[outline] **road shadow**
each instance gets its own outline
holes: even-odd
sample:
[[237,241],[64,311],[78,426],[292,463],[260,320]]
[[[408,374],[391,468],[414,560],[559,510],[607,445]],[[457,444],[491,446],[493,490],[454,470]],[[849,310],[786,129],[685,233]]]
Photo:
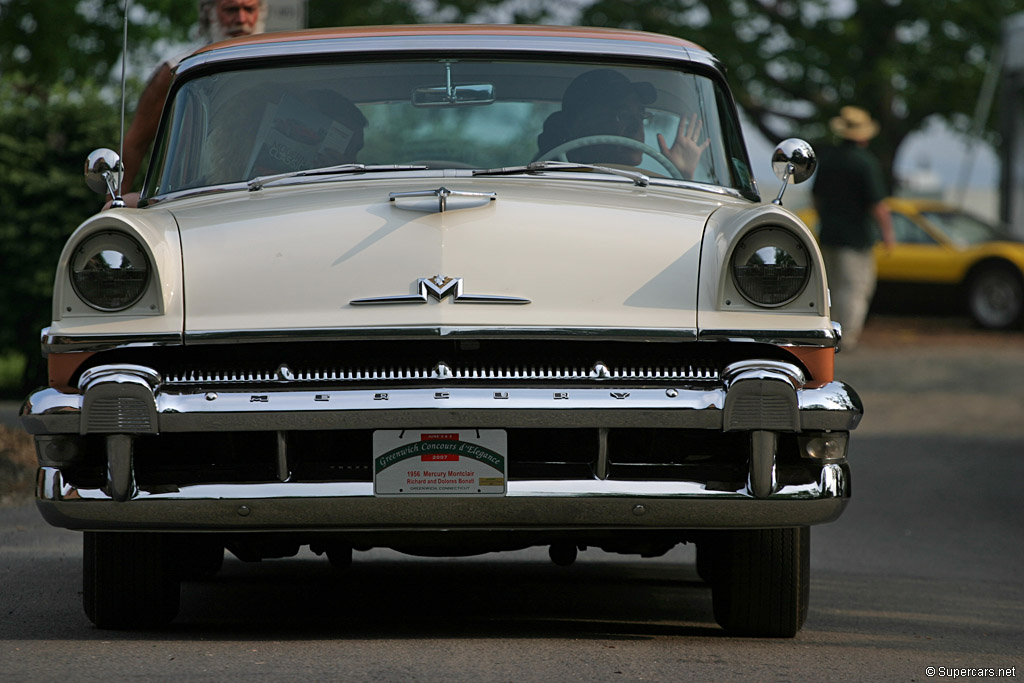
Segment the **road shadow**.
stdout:
[[352,569],[336,571],[326,560],[304,559],[273,560],[253,565],[229,559],[217,578],[183,584],[181,613],[171,629],[197,637],[204,635],[244,639],[337,638],[355,639],[490,638],[647,638],[667,636],[713,636],[723,634],[712,618],[710,590],[697,576],[693,566],[670,563],[614,562],[580,563],[564,568],[541,560],[377,559],[360,562],[358,552]]

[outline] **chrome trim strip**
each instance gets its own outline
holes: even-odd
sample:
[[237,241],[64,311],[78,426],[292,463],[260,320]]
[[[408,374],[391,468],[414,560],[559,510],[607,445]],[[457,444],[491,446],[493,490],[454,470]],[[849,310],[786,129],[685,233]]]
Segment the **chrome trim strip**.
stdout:
[[724,329],[706,329],[698,331],[697,341],[715,341],[764,343],[781,346],[835,347],[839,341],[835,329],[779,330],[746,330]]
[[58,353],[100,351],[118,348],[137,348],[167,346],[180,346],[184,344],[183,336],[179,333],[162,333],[81,335],[61,334],[52,334],[47,327],[42,333],[41,340],[44,355],[51,353]]
[[[37,504],[45,519],[54,526],[82,530],[127,529],[209,531],[277,530],[346,531],[510,530],[663,529],[732,528],[808,525],[833,521],[842,513],[850,494],[849,468],[844,464],[825,464],[816,482],[783,486],[763,500],[745,491],[714,491],[697,482],[563,481],[510,481],[506,497],[373,497],[372,483],[272,483],[185,486],[173,491],[153,492],[141,489],[131,501],[116,503],[101,489],[76,488],[64,480],[58,468],[41,467],[37,476]],[[647,513],[639,517],[633,510],[641,502]]]
[[465,338],[520,339],[539,338],[574,340],[583,339],[678,342],[685,341],[697,341],[697,330],[692,328],[606,328],[575,327],[553,328],[549,327],[449,326],[408,326],[349,328],[268,329],[262,330],[221,330],[185,331],[184,344],[200,343],[204,344],[317,341],[337,341],[374,338],[384,340],[418,338]]
[[[497,385],[490,387],[437,387],[322,390],[180,392],[160,390],[155,394],[160,432],[312,430],[333,429],[476,426],[482,428],[545,427],[558,428],[581,427],[605,428],[626,427],[721,429],[726,390],[721,387],[703,389],[619,387],[613,384],[596,388],[565,387],[519,388]],[[855,391],[840,381],[797,389],[801,430],[853,430],[862,418],[863,406]],[[22,408],[21,419],[27,431],[33,434],[77,434],[80,430],[83,396],[64,394],[48,387],[33,394]]]

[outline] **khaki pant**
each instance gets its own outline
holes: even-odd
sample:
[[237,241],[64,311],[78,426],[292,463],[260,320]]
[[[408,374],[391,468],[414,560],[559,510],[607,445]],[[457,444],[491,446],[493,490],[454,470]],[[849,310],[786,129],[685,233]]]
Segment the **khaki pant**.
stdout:
[[876,268],[872,251],[840,247],[831,247],[823,246],[821,250],[823,254],[831,299],[831,318],[842,325],[842,349],[851,350],[858,344],[876,284]]

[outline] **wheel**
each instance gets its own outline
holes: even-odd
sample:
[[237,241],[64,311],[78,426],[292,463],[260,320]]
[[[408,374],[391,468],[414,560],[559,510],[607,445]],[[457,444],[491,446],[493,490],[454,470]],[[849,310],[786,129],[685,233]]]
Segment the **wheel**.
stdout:
[[979,326],[990,329],[1004,329],[1012,327],[1019,323],[1024,312],[1024,283],[1019,273],[1007,266],[987,266],[971,275],[967,283],[967,304],[970,315]]
[[810,530],[805,527],[793,528],[723,532],[715,542],[713,556],[712,601],[716,621],[732,635],[763,637],[793,637],[804,624],[808,610],[809,584]]
[[180,582],[171,549],[173,542],[169,537],[159,534],[98,532],[85,532],[83,542],[83,601],[86,615],[97,627],[107,629],[122,629],[160,626],[169,622],[178,614],[180,594]]
[[628,137],[613,135],[594,135],[570,140],[557,146],[537,157],[535,161],[554,160],[567,161],[567,153],[574,150],[584,147],[599,145],[615,145],[641,151],[659,163],[667,172],[669,176],[675,179],[682,179],[682,175],[677,167],[660,151],[642,142]]
[[219,540],[206,538],[201,535],[180,537],[174,545],[174,554],[177,560],[180,579],[188,580],[198,580],[212,577],[218,573],[223,566],[224,556],[224,546]]

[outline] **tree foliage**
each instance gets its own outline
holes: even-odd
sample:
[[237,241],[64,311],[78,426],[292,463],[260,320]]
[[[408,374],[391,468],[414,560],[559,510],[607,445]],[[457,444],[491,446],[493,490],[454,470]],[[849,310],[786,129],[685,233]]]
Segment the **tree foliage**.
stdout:
[[[6,78],[16,73],[21,74],[39,88],[59,84],[70,86],[84,81],[106,82],[119,64],[123,49],[123,0],[0,0],[0,77]],[[129,16],[129,46],[137,61],[157,61],[151,57],[153,48],[164,42],[186,42],[197,15],[197,3],[178,0],[131,0]]]
[[66,240],[81,219],[95,212],[103,200],[87,189],[82,178],[83,163],[97,141],[116,141],[118,120],[96,86],[84,82],[73,89],[57,84],[43,94],[27,89],[21,76],[0,79],[0,169],[0,207],[0,266],[0,350],[20,352],[28,360],[23,390],[46,382],[39,350],[38,331],[51,322],[51,295],[57,258]]
[[[929,117],[937,116],[964,132],[969,126],[987,69],[1000,42],[1002,20],[1009,14],[1024,10],[1024,0],[863,0],[846,3],[815,0],[599,0],[582,12],[581,23],[646,30],[686,37],[709,48],[728,67],[735,96],[756,127],[771,141],[796,136],[818,139],[827,135],[827,121],[845,104],[855,104],[868,110],[882,123],[882,132],[873,145],[890,174],[898,147],[908,134],[921,128]],[[994,134],[994,122],[987,130],[990,140]]]

